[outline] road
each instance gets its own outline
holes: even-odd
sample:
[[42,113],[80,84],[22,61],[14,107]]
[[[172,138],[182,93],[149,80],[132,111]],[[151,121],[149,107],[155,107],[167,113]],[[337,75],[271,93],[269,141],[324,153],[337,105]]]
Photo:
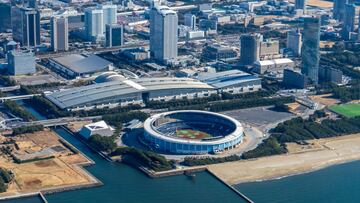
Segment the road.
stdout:
[[6,127],[11,128],[17,128],[25,126],[42,125],[45,127],[51,127],[65,125],[69,123],[70,122],[78,121],[91,120],[99,120],[103,117],[101,116],[91,116],[89,117],[65,117],[54,119],[40,120],[36,121],[24,122],[18,122],[7,124]]
[[[128,44],[126,45],[109,48],[101,48],[88,51],[87,52],[93,53],[95,54],[107,52],[119,51],[120,49],[129,48],[136,48],[146,46],[148,46],[150,42],[146,41],[138,44]],[[64,52],[58,53],[38,54],[35,56],[39,59],[43,59],[54,58],[68,55],[75,54],[81,54],[87,51],[82,50],[75,50],[73,51]]]

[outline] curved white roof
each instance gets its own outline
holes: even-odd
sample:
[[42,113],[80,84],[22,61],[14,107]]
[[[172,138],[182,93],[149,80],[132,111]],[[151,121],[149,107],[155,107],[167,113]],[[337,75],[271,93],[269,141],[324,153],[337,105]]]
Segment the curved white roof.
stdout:
[[[174,111],[157,114],[150,117],[144,122],[144,129],[146,132],[159,139],[174,143],[188,144],[201,145],[209,145],[222,144],[230,141],[235,140],[243,135],[243,128],[241,123],[235,119],[226,115],[221,114],[207,111],[193,110],[181,110],[179,111]],[[154,129],[153,123],[158,119],[164,116],[172,114],[176,114],[174,113],[196,113],[207,114],[224,118],[224,119],[228,120],[234,124],[235,124],[236,128],[231,134],[227,135],[220,139],[212,140],[193,140],[185,139],[174,137],[170,137],[160,133]]]
[[168,90],[187,89],[191,89],[210,90],[215,88],[207,84],[194,79],[186,78],[175,78],[165,77],[163,78],[142,78],[131,80],[115,80],[115,81],[99,83],[85,86],[77,87],[60,91],[55,92],[51,94],[46,95],[46,98],[53,102],[59,107],[63,109],[66,108],[75,107],[85,105],[92,102],[114,97],[120,97],[125,96],[131,94],[140,94],[143,92],[148,92]]

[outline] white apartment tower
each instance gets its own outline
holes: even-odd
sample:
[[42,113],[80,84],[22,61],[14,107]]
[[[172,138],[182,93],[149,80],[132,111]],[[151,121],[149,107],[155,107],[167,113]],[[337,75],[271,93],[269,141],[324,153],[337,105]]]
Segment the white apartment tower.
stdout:
[[158,61],[164,62],[171,59],[176,59],[178,54],[177,41],[178,43],[178,17],[176,12],[172,10],[165,6],[156,6],[151,8],[150,15],[150,50],[152,58]]
[[117,22],[117,5],[108,4],[104,4],[97,7],[103,11],[103,20],[104,32],[105,30],[105,26],[108,25],[116,24]]
[[67,17],[55,17],[51,18],[51,46],[54,52],[55,51],[68,51],[69,48],[68,43],[68,21]]
[[95,41],[97,41],[99,38],[104,37],[104,29],[105,31],[104,21],[103,10],[99,9],[89,8],[85,10],[85,27],[86,33],[88,40]]

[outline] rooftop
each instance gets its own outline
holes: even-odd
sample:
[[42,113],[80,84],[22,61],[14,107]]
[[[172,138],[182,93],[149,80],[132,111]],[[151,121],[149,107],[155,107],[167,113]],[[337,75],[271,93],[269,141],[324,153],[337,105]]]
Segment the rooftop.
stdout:
[[54,58],[52,60],[59,64],[66,67],[74,72],[81,74],[86,73],[90,73],[97,72],[103,70],[112,64],[112,63],[98,56],[93,54],[87,57],[83,55],[75,54],[71,54],[73,55],[70,55]]
[[166,77],[162,78],[142,78],[131,80],[126,79],[121,81],[119,80],[107,82],[100,83],[58,91],[45,96],[54,103],[61,108],[67,108],[75,106],[79,106],[82,104],[104,99],[110,98],[118,96],[121,97],[130,94],[140,94],[143,92],[155,91],[160,90],[183,89],[213,89],[213,87],[207,84],[193,79],[187,78],[171,78]]

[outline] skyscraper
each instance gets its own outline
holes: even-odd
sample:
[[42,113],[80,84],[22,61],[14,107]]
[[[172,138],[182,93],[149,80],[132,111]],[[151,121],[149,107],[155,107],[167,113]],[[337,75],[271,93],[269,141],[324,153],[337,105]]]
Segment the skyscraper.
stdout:
[[0,32],[4,32],[8,29],[11,29],[11,4],[9,3],[0,3]]
[[300,56],[301,52],[302,40],[302,35],[299,29],[295,30],[292,30],[287,33],[287,48],[293,52],[294,56]]
[[156,60],[164,62],[164,61],[177,58],[178,52],[177,44],[178,40],[178,17],[176,12],[172,10],[165,6],[156,6],[151,8],[150,15],[150,47],[151,57]]
[[35,46],[40,44],[40,16],[39,12],[34,9],[30,8],[18,7],[13,7],[12,10],[12,18],[11,16],[12,25],[13,39],[18,42],[23,46]]
[[100,9],[103,11],[103,20],[104,32],[105,30],[105,26],[108,24],[116,24],[117,22],[117,5],[107,4],[103,4],[105,5],[100,5],[99,8]]
[[184,24],[189,27],[193,30],[197,29],[196,28],[196,16],[190,13],[188,13],[184,15]]
[[295,9],[302,9],[305,13],[306,7],[306,0],[295,0]]
[[359,27],[359,23],[360,7],[355,5],[356,4],[346,4],[345,7],[345,13],[343,21],[342,34],[343,39],[348,40],[351,38],[351,33],[353,32],[357,32]]
[[55,51],[66,51],[69,49],[68,42],[68,19],[65,17],[55,17],[51,18],[51,46],[54,52]]
[[260,42],[263,41],[263,36],[259,34],[244,34],[246,35],[241,35],[240,40],[240,62],[244,65],[252,65],[254,62],[259,60],[260,58]]
[[320,37],[320,22],[319,18],[311,17],[306,17],[304,20],[303,42],[302,47],[301,53],[302,59],[301,68],[301,72],[308,77],[313,84],[317,84],[318,82],[318,74],[320,55],[319,51]]
[[106,35],[105,33],[106,39],[106,47],[121,46],[124,44],[123,35],[123,25],[115,24],[107,24],[106,27]]
[[338,20],[339,22],[343,22],[345,15],[345,5],[349,3],[349,1],[347,0],[334,0],[333,9],[333,15],[334,19]]
[[97,41],[102,37],[104,36],[104,28],[105,28],[103,24],[104,23],[103,16],[103,10],[99,9],[89,8],[85,10],[85,28],[88,41],[89,40],[93,41]]

